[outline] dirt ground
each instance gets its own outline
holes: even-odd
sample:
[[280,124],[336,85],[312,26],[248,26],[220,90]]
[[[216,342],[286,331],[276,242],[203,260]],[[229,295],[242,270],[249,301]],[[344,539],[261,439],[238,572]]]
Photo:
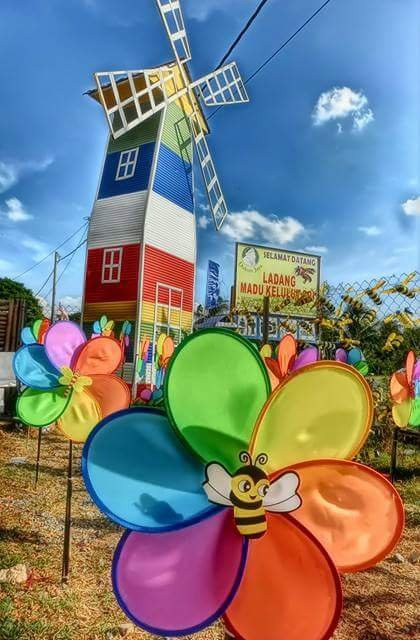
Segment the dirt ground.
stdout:
[[[71,579],[68,587],[60,586],[63,522],[65,506],[67,443],[59,433],[54,432],[43,435],[39,486],[34,488],[36,445],[36,431],[27,436],[26,430],[16,431],[0,427],[0,570],[23,562],[30,571],[26,584],[17,586],[4,583],[0,586],[0,640],[109,640],[120,637],[118,626],[128,622],[116,603],[112,592],[109,573],[113,551],[121,534],[121,529],[104,518],[92,503],[86,492],[79,472],[81,447],[75,447]],[[373,569],[343,577],[345,599],[342,620],[333,640],[396,640],[419,637],[420,625],[417,607],[419,588],[419,565],[415,553],[419,551],[419,520],[418,487],[414,478],[410,477],[397,485],[406,502],[407,524],[404,536],[396,551],[403,556],[403,562],[398,562],[394,555]],[[223,640],[223,627],[219,624],[193,637],[204,640]],[[136,629],[126,637],[133,639],[155,638]],[[10,459],[18,456],[26,457],[26,462],[21,465],[11,464]]]

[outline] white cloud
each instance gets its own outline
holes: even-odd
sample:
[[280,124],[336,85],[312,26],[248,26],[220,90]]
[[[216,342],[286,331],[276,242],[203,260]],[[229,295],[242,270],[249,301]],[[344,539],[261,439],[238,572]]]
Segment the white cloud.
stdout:
[[209,218],[205,215],[203,215],[198,218],[198,225],[200,229],[206,229],[208,226],[210,222]]
[[82,296],[74,296],[66,295],[68,296],[61,297],[59,302],[65,309],[71,313],[77,311],[81,309],[82,300]]
[[16,197],[9,198],[5,202],[7,209],[4,213],[6,214],[9,219],[13,222],[18,222],[25,221],[34,217],[28,213],[25,208],[22,202]]
[[305,251],[317,253],[324,254],[328,252],[328,248],[326,246],[320,245],[311,245],[313,246],[309,246],[305,247]]
[[0,193],[4,193],[16,184],[18,180],[18,173],[16,167],[10,164],[0,161]]
[[229,0],[229,2],[226,0],[189,0],[189,2],[185,4],[185,9],[186,15],[200,21],[204,21],[215,11],[229,11],[230,15],[235,15],[245,7],[247,11],[255,5],[254,0]]
[[407,216],[419,216],[420,214],[420,195],[415,198],[406,200],[402,205],[401,205],[404,212]]
[[371,237],[378,236],[382,234],[382,230],[378,227],[374,225],[370,226],[360,226],[359,225],[358,230],[366,235]]
[[[348,87],[335,87],[325,92],[320,95],[312,113],[313,125],[320,126],[332,120],[343,120],[347,118],[352,120],[354,131],[362,131],[368,124],[374,120],[374,115],[372,110],[368,105],[368,98],[361,92],[357,92]],[[338,133],[342,133],[343,130],[342,123],[337,123]]]
[[12,263],[8,261],[1,258],[0,259],[0,275],[2,274],[9,273],[12,267]]
[[44,243],[35,239],[36,238],[26,237],[21,242],[22,246],[28,249],[33,252],[33,260],[37,261],[43,258],[48,252],[48,246]]
[[282,218],[275,216],[267,217],[255,210],[245,210],[245,211],[233,213],[228,215],[221,230],[223,234],[237,241],[245,241],[254,239],[276,244],[286,244],[293,241],[295,238],[304,233],[305,229],[303,225],[297,220],[289,216]]
[[36,161],[24,161],[10,162],[0,161],[0,193],[4,193],[17,184],[21,177],[27,173],[38,172],[42,172],[49,168],[54,161],[54,157],[50,156],[44,159]]

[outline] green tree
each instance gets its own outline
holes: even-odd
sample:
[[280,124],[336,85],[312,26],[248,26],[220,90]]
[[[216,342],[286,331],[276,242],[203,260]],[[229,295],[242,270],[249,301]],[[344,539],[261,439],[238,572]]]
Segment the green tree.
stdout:
[[7,278],[0,278],[0,299],[6,300],[21,299],[26,301],[26,312],[25,317],[26,323],[32,323],[34,320],[43,316],[43,311],[38,299],[34,295],[32,291],[24,286],[23,284],[6,277]]

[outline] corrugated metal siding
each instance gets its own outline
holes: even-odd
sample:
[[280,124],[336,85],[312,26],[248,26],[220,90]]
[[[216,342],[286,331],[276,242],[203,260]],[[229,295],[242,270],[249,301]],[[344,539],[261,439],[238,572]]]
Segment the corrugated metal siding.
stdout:
[[176,153],[188,164],[192,164],[192,160],[193,154],[191,132],[189,119],[185,115],[181,108],[174,103],[169,106],[167,110],[162,135],[162,142],[169,148]]
[[[158,113],[149,118],[144,122],[115,140],[111,137],[108,148],[108,153],[118,152],[138,147],[147,143],[154,142],[157,136],[160,120],[162,113]],[[118,112],[115,116],[119,116]]]
[[146,191],[97,200],[92,211],[88,239],[88,248],[100,247],[119,246],[136,243],[142,241],[143,226],[147,191]]
[[93,322],[98,319],[101,315],[107,315],[108,318],[117,321],[121,321],[128,320],[135,321],[137,310],[137,301],[121,301],[117,302],[85,303],[83,314],[83,322]]
[[192,312],[194,279],[194,271],[195,265],[154,247],[146,245],[143,280],[143,300],[154,303],[156,294],[156,285],[158,282],[165,285],[179,288],[183,290],[183,309]]
[[148,188],[155,142],[140,146],[135,172],[133,177],[122,180],[115,180],[116,176],[121,152],[111,153],[106,156],[101,182],[98,195],[98,199],[146,190]]
[[122,246],[122,258],[120,274],[120,281],[117,283],[101,283],[104,252],[104,248],[88,249],[85,289],[85,297],[86,303],[99,302],[116,302],[121,300],[128,301],[137,299],[138,291],[138,281],[140,257],[140,244]]
[[[142,308],[142,322],[151,323],[153,326],[155,315],[155,304],[144,301]],[[181,328],[187,331],[191,329],[192,323],[192,313],[188,311],[182,311],[181,322]],[[162,324],[167,324],[169,316],[169,309],[159,305],[157,315],[157,323]],[[171,326],[176,328],[179,326],[180,318],[180,311],[172,308],[171,311]]]
[[184,209],[192,213],[194,208],[193,199],[192,176],[192,165],[184,162],[180,156],[171,149],[161,143],[153,190],[157,193]]
[[183,209],[169,200],[156,193],[152,192],[145,227],[145,242],[160,249],[187,261],[194,262],[196,253],[195,218],[190,212]]

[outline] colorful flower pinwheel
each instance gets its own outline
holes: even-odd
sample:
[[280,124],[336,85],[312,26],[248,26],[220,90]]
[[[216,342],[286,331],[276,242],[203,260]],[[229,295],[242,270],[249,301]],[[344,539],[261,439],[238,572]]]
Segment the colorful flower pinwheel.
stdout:
[[275,389],[288,374],[301,368],[318,360],[318,349],[312,346],[304,348],[298,356],[297,353],[297,343],[292,334],[285,334],[279,343],[276,350],[276,358],[272,358],[272,349],[270,345],[264,345],[260,351],[260,354],[266,365],[271,384],[271,388]]
[[123,381],[112,374],[119,366],[122,356],[120,343],[112,338],[102,336],[87,341],[84,332],[75,324],[68,321],[60,321],[51,326],[45,334],[44,344],[26,344],[17,351],[14,358],[14,370],[17,378],[27,387],[17,400],[17,412],[21,421],[32,426],[41,427],[56,422],[66,437],[76,442],[84,442],[92,428],[103,418],[114,412],[128,407],[130,403],[130,394],[127,386]]
[[156,389],[162,389],[165,375],[170,359],[175,351],[174,342],[171,336],[161,333],[156,343],[155,364],[155,372],[156,370],[155,385]]
[[420,427],[420,360],[416,358],[415,352],[410,351],[407,356],[405,369],[399,370],[392,375],[390,383],[390,389],[391,397],[393,402],[392,413],[395,424],[402,428],[409,426],[416,427]]
[[107,316],[103,315],[100,319],[94,322],[93,327],[93,332],[92,337],[95,338],[99,336],[114,337],[113,328],[114,330],[115,322],[112,320],[108,320]]
[[336,360],[353,366],[365,377],[369,372],[369,366],[365,359],[361,350],[361,349],[354,347],[347,351],[342,348],[336,349]]
[[94,429],[84,447],[82,465],[85,484],[97,506],[114,521],[127,528],[115,553],[112,573],[114,590],[120,606],[137,625],[158,636],[181,636],[199,631],[222,615],[235,637],[247,640],[325,640],[331,637],[341,612],[341,591],[337,568],[343,572],[366,568],[381,560],[397,543],[403,527],[403,505],[393,486],[381,474],[351,460],[365,442],[372,420],[372,395],[363,377],[352,367],[335,361],[315,362],[292,373],[271,393],[266,369],[257,351],[242,336],[221,329],[203,330],[185,340],[172,357],[165,380],[166,415],[158,410],[137,408],[108,417]]
[[43,344],[46,333],[50,326],[50,319],[45,318],[35,320],[31,327],[24,327],[21,332],[21,340],[23,344]]

